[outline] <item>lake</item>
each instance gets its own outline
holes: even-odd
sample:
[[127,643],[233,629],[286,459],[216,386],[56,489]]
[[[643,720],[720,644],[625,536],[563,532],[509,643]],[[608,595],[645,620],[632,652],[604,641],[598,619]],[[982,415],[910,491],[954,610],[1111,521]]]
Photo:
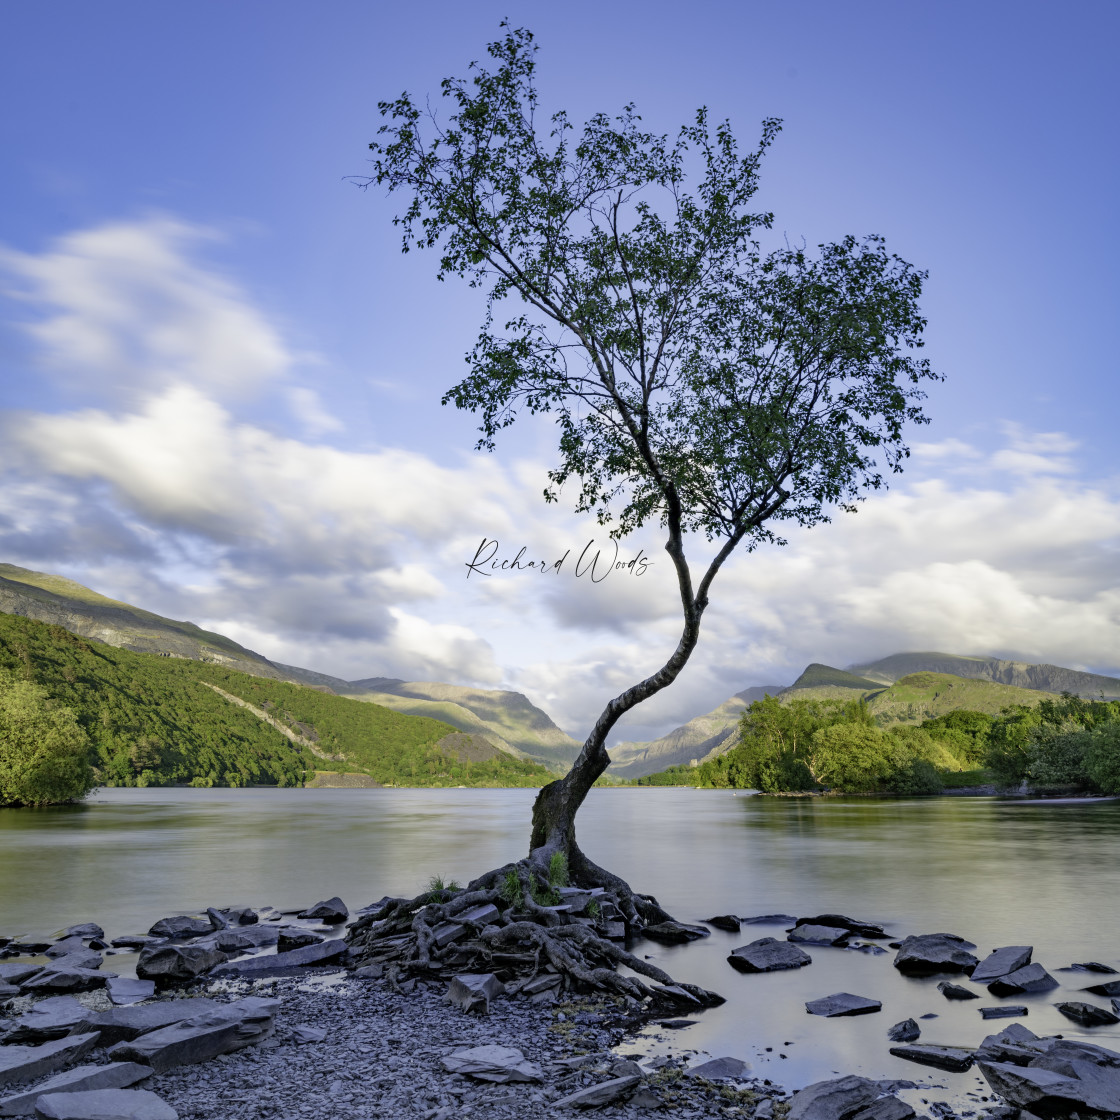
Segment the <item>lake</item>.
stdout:
[[[947,798],[899,800],[759,798],[723,790],[594,789],[579,816],[580,844],[589,855],[659,901],[680,920],[692,922],[717,914],[840,913],[885,926],[892,936],[950,931],[977,943],[979,956],[998,946],[1027,943],[1063,988],[1007,1001],[1029,1006],[1025,1024],[1037,1033],[1061,1033],[1120,1049],[1118,1028],[1083,1029],[1063,1018],[1052,1006],[1057,1000],[1082,999],[1107,1007],[1108,1001],[1073,993],[1100,978],[1057,969],[1089,959],[1120,968],[1120,803]],[[526,853],[533,790],[112,789],[100,791],[82,805],[40,810],[0,810],[0,934],[47,934],[69,924],[95,919],[112,935],[141,931],[168,914],[239,904],[294,909],[339,893],[353,910],[386,894],[416,894],[434,873],[461,881]],[[762,936],[785,936],[780,926],[749,926],[674,949],[641,940],[632,947],[680,979],[719,991],[728,1004],[700,1014],[687,1030],[649,1029],[642,1049],[678,1053],[689,1049],[741,1057],[760,1075],[792,1088],[847,1071],[946,1085],[958,1095],[987,1092],[975,1074],[945,1074],[889,1056],[885,1029],[905,1017],[938,1016],[921,1022],[923,1041],[972,1045],[1009,1021],[983,1022],[976,1007],[1000,1003],[981,989],[981,1000],[949,1002],[936,989],[937,979],[906,979],[891,966],[892,956],[810,946],[813,965],[793,972],[742,976],[725,963],[730,949]],[[803,1002],[843,990],[883,1001],[882,1013],[827,1021],[805,1013]],[[125,973],[132,958],[115,957],[109,967]]]

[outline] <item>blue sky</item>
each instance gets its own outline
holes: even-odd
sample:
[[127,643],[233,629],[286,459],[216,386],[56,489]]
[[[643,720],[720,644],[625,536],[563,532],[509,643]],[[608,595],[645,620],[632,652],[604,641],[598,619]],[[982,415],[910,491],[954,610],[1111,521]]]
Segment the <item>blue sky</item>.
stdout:
[[[439,405],[479,327],[477,298],[435,278],[431,257],[399,254],[393,201],[345,181],[364,172],[380,98],[429,92],[483,53],[504,15],[535,30],[542,102],[580,119],[633,100],[652,129],[672,132],[704,103],[751,144],[763,116],[782,116],[785,129],[766,158],[758,202],[776,213],[775,232],[810,242],[879,232],[892,250],[926,270],[927,354],[948,379],[930,392],[931,427],[914,434],[915,459],[890,493],[776,551],[741,558],[722,577],[696,664],[624,732],[643,739],[706,709],[748,684],[789,682],[809,659],[845,664],[913,647],[1000,654],[1120,672],[1116,427],[1117,71],[1114,54],[1120,11],[1113,3],[702,3],[689,6],[649,3],[489,4],[197,3],[50,3],[6,7],[0,37],[5,173],[0,183],[0,559],[65,574],[148,608],[210,625],[275,658],[352,678],[378,674],[520,688],[580,735],[614,688],[627,686],[672,647],[676,626],[664,563],[631,585],[462,579],[462,567],[483,535],[552,557],[597,535],[595,528],[538,500],[554,437],[546,423],[524,424],[489,457],[473,453],[473,418]],[[650,533],[624,547],[659,558],[660,542]]]

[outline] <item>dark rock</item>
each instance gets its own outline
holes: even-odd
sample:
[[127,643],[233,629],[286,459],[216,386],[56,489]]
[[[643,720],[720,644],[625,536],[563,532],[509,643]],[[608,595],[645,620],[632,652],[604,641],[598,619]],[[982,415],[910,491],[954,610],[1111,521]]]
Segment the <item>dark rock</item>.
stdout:
[[1096,962],[1082,962],[1071,964],[1070,969],[1073,970],[1104,974],[1116,974],[1117,970],[1109,966]]
[[214,976],[249,974],[256,975],[281,974],[288,969],[330,964],[342,965],[350,949],[344,939],[333,939],[278,954],[225,963],[214,970]]
[[663,944],[683,944],[710,936],[710,931],[701,926],[669,921],[644,926],[641,932],[645,937]]
[[231,925],[236,925],[240,926],[257,924],[259,920],[257,913],[251,908],[243,907],[238,908],[228,908],[220,910],[219,913],[226,918]]
[[811,1014],[827,1017],[836,1017],[872,1013],[880,1011],[882,1006],[881,1002],[849,993],[835,993],[835,994],[805,1003],[806,1010]]
[[178,1113],[155,1093],[145,1090],[111,1088],[76,1092],[54,1093],[40,1096],[36,1103],[36,1116],[48,1120],[178,1120]]
[[0,999],[5,999],[19,995],[20,990],[18,986],[0,980]]
[[988,984],[988,991],[995,995],[1003,996],[1046,991],[1059,987],[1059,983],[1039,964],[1032,963]]
[[676,985],[668,985],[654,984],[654,991],[660,996],[671,1003],[694,1007],[704,1007],[703,1001],[684,989]]
[[494,974],[475,974],[465,973],[457,975],[450,981],[445,1000],[467,1012],[478,1010],[489,1014],[489,1001],[505,992],[504,985]]
[[836,1079],[814,1083],[793,1094],[789,1104],[788,1120],[850,1120],[855,1114],[871,1105],[880,1096],[880,1089],[876,1082],[853,1074]]
[[704,920],[706,924],[712,925],[715,928],[729,932],[739,932],[741,927],[741,922],[737,916],[731,914],[714,916]]
[[794,924],[798,926],[809,924],[844,928],[853,934],[868,938],[877,939],[885,938],[887,935],[882,927],[852,919],[840,914],[822,914],[814,917],[798,918]]
[[850,1120],[908,1120],[916,1115],[915,1110],[910,1106],[896,1097],[886,1095],[855,1114]]
[[10,962],[8,963],[0,962],[0,981],[19,986],[23,982],[42,970],[43,966],[39,964],[30,964]]
[[957,972],[970,973],[977,965],[977,959],[969,950],[976,948],[974,944],[952,934],[937,933],[910,936],[902,940],[893,965],[905,975],[928,975],[941,972]]
[[984,1020],[992,1019],[1027,1016],[1028,1008],[1022,1005],[1003,1005],[978,1008]]
[[85,948],[82,938],[77,936],[63,938],[57,941],[46,950],[45,955],[51,959],[56,959],[75,952],[82,952]]
[[[324,941],[324,935],[302,927],[288,926],[280,929],[277,944],[278,951],[282,952]],[[244,939],[247,945],[251,945],[248,939]]]
[[688,1019],[672,1019],[659,1021],[658,1025],[667,1029],[678,1030],[684,1029],[696,1025],[696,1021]]
[[167,1000],[139,1005],[114,1008],[106,1012],[94,1014],[91,1020],[91,1028],[102,1032],[98,1046],[111,1046],[118,1042],[132,1040],[140,1035],[178,1023],[224,1006],[206,997]]
[[798,921],[795,916],[786,914],[767,914],[741,918],[740,919],[741,924],[748,925],[768,924],[773,925],[789,925]]
[[52,943],[48,942],[34,941],[27,942],[11,941],[6,948],[7,952],[15,953],[25,955],[36,955],[45,953]]
[[1065,1116],[1076,1110],[1085,1110],[1115,1115],[1120,1113],[1120,1070],[1096,1065],[1090,1062],[1074,1060],[1069,1065],[1069,1073],[1040,1067],[1026,1067],[1005,1063],[978,1061],[978,1068],[994,1091],[1008,1103],[1042,1116]]
[[55,1093],[84,1091],[98,1089],[127,1087],[153,1075],[149,1067],[127,1062],[107,1065],[83,1065],[59,1074],[34,1088],[0,1100],[0,1117],[19,1116],[29,1116],[34,1113],[35,1101],[41,1096]]
[[561,975],[554,973],[543,973],[522,984],[518,990],[525,995],[532,996],[544,992],[558,990],[561,983]]
[[539,1066],[526,1060],[522,1052],[514,1048],[490,1044],[455,1051],[441,1059],[444,1070],[495,1083],[543,1081],[543,1074]]
[[[492,904],[484,904],[461,912],[455,916],[456,922],[483,927],[497,921],[500,915],[497,907]],[[578,913],[575,904],[565,904],[571,906],[571,913]],[[585,892],[588,896],[590,900],[590,892]]]
[[137,978],[152,980],[160,989],[192,981],[225,961],[225,955],[218,950],[189,945],[166,945],[142,949],[136,965]]
[[87,991],[106,986],[109,974],[90,969],[61,967],[54,965],[42,969],[19,985],[24,994],[42,994],[54,992],[64,992]]
[[336,896],[328,900],[320,902],[298,914],[297,918],[321,921],[327,924],[334,925],[345,922],[349,917],[349,911],[341,899]]
[[937,988],[947,999],[954,1000],[967,1000],[980,998],[978,993],[964,987],[948,981],[942,981],[937,984]]
[[742,972],[763,972],[799,968],[812,963],[812,958],[806,952],[790,942],[769,937],[760,939],[735,949],[727,958],[732,967]]
[[360,967],[354,970],[351,975],[351,979],[370,981],[382,979],[384,974],[384,967],[380,964],[373,964]]
[[1008,1062],[1024,1065],[1038,1057],[1044,1052],[1047,1042],[1042,1040],[1022,1024],[1016,1023],[1008,1026],[997,1034],[986,1036],[975,1053],[976,1061]]
[[890,1041],[901,1042],[911,1042],[917,1040],[920,1036],[920,1027],[914,1019],[911,1018],[900,1022],[888,1029],[887,1036]]
[[1111,981],[1081,989],[1082,991],[1100,996],[1111,997],[1120,996],[1120,981]]
[[[218,930],[205,937],[195,940],[191,943],[191,947],[213,950],[226,955],[238,955],[248,952],[255,952],[259,947],[255,939],[239,930],[232,929]],[[312,938],[322,939],[318,934],[312,934]],[[298,927],[286,927],[290,929]]]
[[156,922],[149,930],[149,935],[155,937],[178,939],[192,938],[213,932],[213,927],[209,920],[180,915],[166,918]]
[[55,1072],[82,1057],[91,1049],[97,1040],[97,1033],[91,1032],[67,1037],[33,1046],[13,1045],[0,1046],[0,1085],[21,1084]]
[[76,1028],[84,1028],[85,1032],[95,1029],[91,1025],[96,1013],[82,1005],[73,996],[56,996],[39,1001],[23,1014],[4,1037],[4,1044],[34,1044],[61,1038],[72,1033],[83,1033]]
[[80,948],[54,959],[49,967],[68,969],[80,969],[97,970],[103,965],[103,958],[99,952],[90,949]]
[[965,1072],[973,1065],[974,1055],[972,1049],[926,1044],[894,1047],[890,1048],[890,1054],[917,1063],[955,1072]]
[[1031,962],[1033,946],[1009,946],[996,949],[975,967],[971,975],[973,981],[979,983],[987,983],[1023,968]]
[[729,1056],[725,1056],[705,1062],[686,1071],[687,1076],[695,1078],[703,1078],[707,1080],[740,1079],[746,1076],[750,1070],[749,1064],[737,1058]]
[[64,939],[71,937],[78,937],[84,939],[102,939],[106,936],[104,929],[96,923],[90,922],[71,926],[61,932],[60,937]]
[[124,935],[111,940],[110,944],[114,947],[119,948],[142,948],[148,945],[161,943],[162,939],[146,935]]
[[640,1085],[642,1077],[635,1075],[616,1078],[583,1088],[556,1101],[554,1107],[597,1108],[623,1101],[629,1097]]
[[1086,1027],[1091,1027],[1105,1025],[1112,1025],[1120,1022],[1120,1017],[1104,1009],[1094,1005],[1082,1002],[1059,1002],[1054,1005],[1065,1017]]
[[626,939],[626,926],[624,921],[607,921],[605,924],[605,936],[608,940],[623,941]]
[[[574,887],[562,887],[555,890],[562,904],[569,907],[573,915],[585,913],[589,904],[595,896],[591,890]],[[479,924],[487,924],[498,917],[498,912],[495,907],[487,906],[487,910],[493,909],[493,918],[488,918],[479,923],[477,919],[468,919]],[[465,920],[465,914],[458,915],[459,920]]]
[[797,926],[789,932],[787,939],[791,942],[796,942],[823,945],[845,945],[852,932],[843,927],[819,925],[810,923],[805,923]]
[[280,1004],[279,1000],[249,997],[194,1017],[139,1036],[131,1041],[119,1043],[109,1051],[111,1057],[120,1060],[131,1060],[148,1064],[158,1073],[183,1065],[194,1064],[261,1041],[272,1033],[274,1016]]
[[151,999],[155,993],[155,985],[153,981],[149,980],[119,977],[113,977],[108,980],[106,987],[110,1000],[117,1005],[128,1005]]
[[467,931],[465,926],[455,921],[447,921],[436,925],[432,930],[434,945],[438,948],[442,948],[464,936]]

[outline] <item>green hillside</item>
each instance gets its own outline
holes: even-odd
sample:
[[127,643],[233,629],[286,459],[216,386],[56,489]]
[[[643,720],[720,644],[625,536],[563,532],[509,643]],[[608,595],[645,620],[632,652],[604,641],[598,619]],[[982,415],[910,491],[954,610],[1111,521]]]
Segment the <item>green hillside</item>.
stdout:
[[878,725],[887,726],[893,723],[916,723],[928,719],[934,719],[956,710],[978,711],[995,716],[1011,705],[1034,706],[1047,699],[1057,699],[1056,694],[977,679],[968,679],[946,673],[918,672],[901,678],[891,685],[869,697],[869,707]]
[[[52,702],[72,710],[89,741],[90,758],[100,782],[111,785],[298,785],[315,770],[363,773],[382,785],[540,785],[552,777],[543,767],[484,749],[465,750],[457,729],[440,721],[403,715],[375,705],[276,680],[249,675],[215,664],[129,651],[89,641],[63,628],[0,612],[0,675],[41,685]],[[259,715],[228,698],[235,697],[256,709]],[[12,746],[0,742],[0,754]]]
[[883,687],[879,682],[819,663],[811,663],[788,690],[798,690],[812,688],[834,688],[868,690]]

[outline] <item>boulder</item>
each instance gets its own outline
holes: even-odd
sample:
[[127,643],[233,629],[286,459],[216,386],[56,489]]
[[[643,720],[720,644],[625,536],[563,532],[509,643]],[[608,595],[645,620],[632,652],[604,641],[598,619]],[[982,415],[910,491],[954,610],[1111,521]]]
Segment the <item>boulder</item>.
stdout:
[[1083,1026],[1090,1027],[1105,1025],[1112,1025],[1120,1022],[1120,1017],[1098,1006],[1082,1002],[1059,1002],[1054,1005],[1062,1015]]
[[1028,1012],[1028,1007],[1021,1005],[1003,1005],[978,1008],[983,1019],[992,1019],[1027,1016]]
[[149,930],[149,935],[153,937],[180,939],[186,939],[207,934],[213,932],[213,926],[209,920],[180,915],[166,918],[156,922]]
[[223,908],[218,913],[224,917],[230,925],[240,926],[257,924],[259,920],[257,913],[253,909],[246,907]]
[[979,983],[987,983],[1016,971],[1032,962],[1033,946],[1009,946],[996,949],[975,967],[971,975],[973,981]]
[[894,1096],[884,1096],[855,1114],[850,1120],[908,1120],[916,1115],[915,1110],[908,1104]]
[[666,921],[645,926],[641,931],[642,935],[661,944],[683,944],[710,936],[710,931],[702,926],[688,924],[671,921]]
[[967,1000],[980,998],[979,994],[963,986],[947,981],[942,981],[937,984],[937,988],[947,999],[954,1000]]
[[327,924],[334,925],[344,923],[349,917],[349,911],[341,899],[336,896],[328,900],[322,901],[307,909],[297,914],[297,918],[321,921]]
[[194,1017],[139,1036],[131,1041],[119,1043],[108,1052],[113,1059],[136,1061],[149,1065],[158,1073],[183,1065],[194,1064],[261,1041],[272,1033],[275,1013],[280,1005],[280,1000],[249,997]]
[[909,1045],[890,1048],[890,1054],[914,1062],[953,1072],[964,1072],[971,1068],[974,1058],[974,1053],[971,1049],[929,1044]]
[[31,977],[20,984],[20,990],[25,994],[35,995],[53,993],[88,991],[105,986],[110,975],[91,969],[61,967],[57,965],[52,965],[39,970]]
[[729,932],[739,932],[741,927],[741,922],[737,916],[728,914],[715,916],[705,919],[704,922],[718,929]]
[[882,1002],[849,993],[838,993],[815,1000],[806,1002],[805,1006],[808,1013],[825,1017],[839,1017],[879,1012],[882,1007]]
[[51,959],[56,959],[75,952],[82,952],[85,948],[82,938],[77,936],[69,936],[57,941],[47,949],[44,955]]
[[85,1091],[44,1094],[37,1099],[35,1115],[46,1120],[178,1120],[178,1113],[160,1097],[147,1090],[109,1088]]
[[1120,997],[1120,981],[1112,981],[1088,987],[1082,990],[1088,993],[1106,997]]
[[106,987],[110,1000],[117,1005],[129,1005],[150,999],[155,995],[155,981],[122,977],[112,977],[107,982]]
[[93,1047],[98,1037],[95,1032],[65,1036],[67,1037],[33,1046],[15,1045],[0,1046],[0,1085],[21,1084],[55,1072],[82,1057]]
[[853,934],[873,939],[884,938],[888,935],[880,926],[851,919],[844,915],[836,914],[822,914],[814,917],[800,918],[796,919],[795,926],[810,924],[844,928]]
[[116,1043],[133,1039],[140,1035],[183,1021],[224,1006],[205,996],[196,998],[167,1000],[139,1005],[114,1008],[106,1012],[92,1014],[91,1028],[101,1032],[99,1046],[110,1046]]
[[1008,1026],[997,1034],[986,1036],[976,1050],[975,1057],[977,1061],[1006,1062],[1025,1065],[1039,1056],[1044,1052],[1047,1043],[1021,1024],[1017,1023]]
[[4,1044],[40,1043],[63,1037],[72,1033],[79,1033],[76,1028],[83,1028],[87,1031],[94,1029],[90,1024],[97,1014],[81,1004],[73,996],[57,996],[41,1000],[22,1015],[4,1037]]
[[256,957],[224,964],[214,970],[214,976],[284,974],[285,970],[302,968],[317,965],[343,965],[350,949],[344,939],[339,938],[310,945],[274,955]]
[[854,1074],[836,1079],[814,1083],[793,1094],[789,1104],[788,1120],[850,1120],[855,1114],[872,1104],[880,1095],[881,1091],[877,1083]]
[[978,963],[977,958],[969,951],[977,947],[959,936],[943,933],[909,936],[901,942],[893,966],[906,975],[929,975],[941,972],[971,973]]
[[887,1036],[890,1041],[899,1042],[912,1042],[917,1040],[921,1033],[919,1025],[914,1019],[910,1018],[894,1025],[888,1029]]
[[450,981],[445,1001],[468,1012],[476,1010],[489,1014],[489,1000],[504,993],[504,984],[493,974],[476,974],[466,973],[457,975]]
[[734,949],[727,959],[734,969],[743,972],[765,972],[788,969],[799,968],[812,963],[812,958],[804,950],[789,942],[767,937]]
[[846,944],[852,932],[842,927],[806,923],[796,926],[788,934],[787,939],[791,942],[825,945],[841,945]]
[[580,1089],[575,1092],[556,1101],[554,1107],[591,1108],[599,1108],[626,1100],[641,1084],[642,1078],[638,1075],[630,1075],[612,1079]]
[[521,1051],[514,1048],[492,1044],[457,1050],[442,1058],[442,1065],[448,1072],[462,1074],[480,1080],[499,1083],[516,1082],[543,1081],[543,1073],[539,1067],[526,1059]]
[[70,926],[61,932],[60,937],[64,938],[77,937],[83,939],[102,939],[106,936],[104,929],[97,923],[90,922]]
[[59,1074],[30,1090],[0,1099],[0,1117],[21,1116],[30,1116],[34,1114],[36,1100],[41,1096],[56,1093],[128,1087],[152,1075],[152,1070],[148,1067],[133,1063],[124,1062],[105,1065],[83,1065]]
[[191,982],[223,962],[227,959],[221,951],[200,946],[186,945],[165,945],[142,948],[136,966],[137,978],[153,981],[158,989]]
[[1039,964],[1031,963],[988,984],[988,990],[994,995],[1003,996],[1046,991],[1059,987],[1059,983]]
[[[303,927],[287,926],[280,929],[277,944],[278,951],[282,952],[321,942],[325,939],[324,935]],[[253,944],[247,939],[242,939],[250,948]]]
[[1042,1116],[1063,1116],[1075,1111],[1090,1111],[1115,1115],[1120,1113],[1120,1069],[1100,1066],[1090,1062],[1075,1060],[1069,1063],[1068,1072],[1032,1066],[1025,1067],[1008,1063],[977,1061],[978,1068],[994,1091],[1009,1104]]
[[746,1076],[751,1068],[749,1064],[735,1057],[727,1056],[713,1059],[691,1068],[686,1071],[687,1076],[709,1080],[740,1079]]

